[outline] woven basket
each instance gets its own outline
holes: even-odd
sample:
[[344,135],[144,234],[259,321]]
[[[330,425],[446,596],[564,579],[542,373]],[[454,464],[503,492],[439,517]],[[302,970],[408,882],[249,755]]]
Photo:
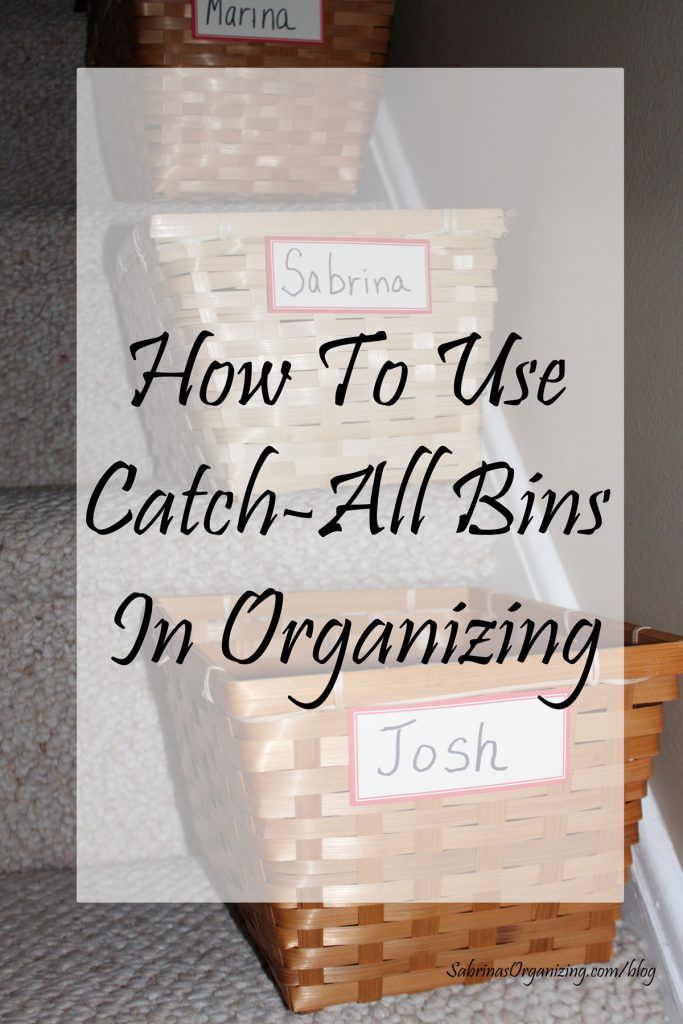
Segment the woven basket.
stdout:
[[[99,120],[108,127],[112,150],[107,165],[115,170],[113,185],[119,197],[129,201],[159,196],[252,197],[323,197],[352,195],[357,188],[369,134],[374,121],[381,80],[374,69],[386,63],[394,0],[325,0],[322,45],[195,38],[193,31],[193,5],[175,0],[101,0],[90,5],[87,63],[98,67],[174,68],[176,72],[135,78],[128,89],[95,79]],[[124,161],[119,147],[129,141]],[[320,68],[338,69],[322,75]]]
[[[343,703],[311,718],[308,712],[293,714],[287,693],[312,693],[320,679],[268,678],[276,664],[259,665],[267,678],[225,678],[218,639],[226,608],[221,598],[163,599],[160,606],[171,619],[189,615],[206,629],[180,671],[171,662],[165,667],[169,696],[181,744],[182,761],[201,843],[215,872],[228,873],[233,862],[230,851],[243,831],[260,843],[264,866],[294,857],[315,873],[325,839],[344,836],[345,865],[358,880],[364,877],[364,858],[369,858],[367,877],[372,878],[373,840],[385,816],[376,809],[350,807],[347,768],[336,749],[346,741],[346,707],[377,703],[379,692],[387,702],[436,699],[453,689],[447,666],[345,672]],[[483,968],[505,968],[520,960],[530,969],[610,960],[619,903],[426,903],[399,896],[388,901],[340,906],[319,901],[295,904],[245,904],[241,908],[247,927],[266,960],[287,1005],[298,1012],[476,980],[451,977],[445,972],[454,961]],[[662,702],[677,697],[677,674],[683,671],[683,642],[677,636],[626,626],[623,649],[601,650],[601,674],[624,673],[624,862],[628,867],[662,725]],[[591,723],[609,685],[586,688],[582,759],[593,781],[563,796],[573,821],[572,833],[600,829],[605,812],[605,782],[600,773],[601,755]],[[419,834],[431,841],[435,830],[458,824],[457,809],[445,798],[389,805],[403,820],[388,829],[417,851]],[[502,829],[513,828],[515,841],[538,837],[539,822],[533,815],[536,787],[496,803],[506,813],[480,842],[500,847]],[[381,609],[406,610],[409,594],[395,591],[347,594],[345,607],[355,612],[361,625]],[[505,664],[505,684],[531,686],[549,677],[539,658],[522,664]],[[340,595],[310,594],[292,598],[295,608],[322,615],[339,612]],[[411,592],[412,605],[427,615],[452,606],[454,591]],[[472,610],[487,603],[480,592],[458,591],[455,599],[467,599]],[[388,886],[376,883],[357,890],[366,899],[367,888],[381,900]],[[489,609],[506,600],[498,595],[489,599]],[[226,758],[233,766],[228,777],[223,766]]]
[[146,67],[372,67],[386,64],[395,0],[324,0],[324,40],[322,45],[298,45],[290,43],[238,40],[200,39],[193,35],[193,4],[175,0],[102,0],[90,4],[87,64],[101,67],[133,66]]
[[113,83],[109,74],[95,77],[94,84],[101,143],[115,197],[126,202],[163,198],[246,199],[347,198],[357,190],[376,113],[383,72],[375,69],[266,69],[249,67],[204,70],[182,68],[121,71]]
[[[370,459],[388,461],[385,482],[397,482],[418,445],[447,445],[454,453],[440,462],[434,479],[453,479],[480,463],[482,454],[477,410],[458,404],[453,395],[453,367],[440,363],[436,350],[439,343],[477,331],[482,336],[466,385],[472,388],[485,372],[496,295],[492,282],[496,242],[505,229],[501,211],[363,211],[359,212],[159,216],[129,239],[120,254],[117,291],[131,340],[156,337],[167,330],[166,369],[182,370],[199,330],[209,330],[215,336],[203,345],[193,379],[200,380],[211,361],[271,360],[277,368],[281,359],[291,360],[293,378],[274,407],[259,403],[240,406],[231,395],[219,406],[208,407],[192,401],[180,411],[175,388],[155,381],[144,403],[150,415],[150,437],[159,478],[173,480],[191,478],[200,462],[211,466],[216,479],[240,492],[262,448],[271,443],[280,451],[276,462],[268,462],[258,480],[283,492],[328,486],[331,476],[360,470]],[[432,312],[423,314],[335,313],[268,313],[265,238],[271,236],[427,239],[430,253]],[[359,355],[349,396],[344,406],[335,406],[334,393],[348,363],[348,351],[331,354],[331,370],[324,370],[317,351],[322,342],[385,330],[388,340]],[[407,362],[411,376],[403,398],[393,406],[379,406],[371,397],[380,357]]]

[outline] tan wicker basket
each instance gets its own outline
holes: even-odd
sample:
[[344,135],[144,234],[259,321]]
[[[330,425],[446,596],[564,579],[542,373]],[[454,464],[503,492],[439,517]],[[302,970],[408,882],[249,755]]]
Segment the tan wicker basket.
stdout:
[[[352,195],[356,191],[381,86],[378,69],[386,62],[394,0],[324,0],[320,46],[257,40],[197,38],[193,27],[195,6],[201,0],[102,0],[91,5],[87,63],[99,67],[133,67],[156,69],[157,73],[131,83],[130,91],[108,81],[96,81],[100,123],[108,126],[112,150],[109,162],[119,197],[128,201],[155,196],[268,197],[323,197]],[[125,162],[118,147],[132,138]],[[316,7],[323,0],[302,0]]]
[[[149,411],[151,442],[160,478],[174,480],[190,479],[201,462],[211,465],[215,478],[241,492],[260,451],[269,443],[280,451],[276,462],[268,462],[259,481],[283,492],[319,487],[328,489],[331,476],[360,470],[370,459],[388,461],[385,482],[398,481],[417,446],[446,444],[454,453],[439,464],[434,479],[453,479],[482,461],[478,411],[457,403],[453,395],[453,367],[440,362],[436,351],[438,344],[477,331],[482,337],[468,376],[468,387],[481,378],[486,366],[496,293],[492,283],[496,242],[504,230],[503,214],[496,210],[362,211],[328,213],[160,215],[129,239],[119,256],[118,294],[131,341],[169,333],[165,368],[182,371],[199,330],[212,331],[196,363],[195,378],[198,382],[212,360],[271,360],[277,367],[283,358],[293,362],[292,380],[274,407],[261,403],[242,406],[231,396],[214,408],[190,401],[184,410],[178,407],[177,388],[154,383],[143,407]],[[266,237],[270,235],[325,238],[426,240],[429,244],[432,313],[268,312],[266,271]],[[330,356],[331,369],[324,370],[317,351],[322,342],[386,330],[387,341],[359,355],[347,404],[336,407],[333,394],[348,362],[348,351]],[[380,406],[371,399],[379,356],[408,364],[412,376],[402,399],[393,406]]]
[[176,0],[101,0],[91,4],[87,64],[102,67],[130,66],[151,67],[369,67],[385,65],[395,0],[324,0],[323,41],[321,45],[305,45],[269,41],[196,38],[193,29],[193,3]]
[[95,78],[95,92],[102,147],[116,198],[128,202],[162,198],[245,199],[345,198],[356,193],[364,164],[368,141],[375,119],[383,72],[375,69],[243,68],[208,69],[176,68],[121,71],[112,83],[109,72]]
[[[172,619],[188,615],[206,627],[181,670],[167,662],[168,693],[181,742],[184,771],[194,808],[198,835],[215,872],[230,871],[230,849],[241,829],[262,844],[261,857],[280,863],[292,856],[312,871],[320,870],[322,843],[337,841],[346,850],[344,863],[355,880],[373,879],[373,841],[384,826],[409,844],[401,849],[432,849],[433,837],[473,823],[458,819],[458,811],[446,797],[379,808],[349,807],[347,768],[337,749],[347,736],[345,707],[387,701],[434,699],[452,690],[454,680],[447,667],[350,671],[345,678],[342,708],[333,703],[322,715],[294,714],[286,696],[296,683],[299,693],[312,695],[320,679],[226,678],[216,629],[226,616],[223,598],[161,599],[161,608]],[[314,901],[296,904],[250,904],[240,907],[249,931],[266,960],[288,1006],[298,1012],[482,979],[453,977],[445,972],[454,961],[497,970],[522,960],[527,969],[609,960],[620,904],[593,902],[515,904],[406,902],[406,896],[381,900],[388,886],[371,882],[357,891],[377,893],[376,902],[339,906]],[[683,641],[672,635],[626,626],[623,648],[601,650],[601,672],[624,679],[624,845],[627,870],[662,724],[662,702],[677,698],[677,674],[683,671]],[[600,773],[602,757],[592,722],[606,690],[619,696],[613,687],[602,685],[586,689],[581,760],[587,782],[565,794],[562,813],[571,812],[571,833],[595,832],[605,815],[607,783]],[[383,609],[417,608],[433,613],[452,605],[455,592],[451,591],[348,593],[344,607],[354,610],[361,621]],[[481,842],[500,848],[504,829],[513,828],[514,842],[537,837],[544,824],[534,817],[536,787],[494,804],[505,811]],[[549,676],[537,659],[504,666],[505,684],[532,686]],[[340,594],[293,595],[294,606],[324,615],[340,611]],[[472,609],[506,607],[506,598],[461,590],[454,598],[467,599]],[[232,765],[229,783],[224,765],[226,758]],[[424,835],[427,847],[418,845],[417,835]],[[263,673],[277,669],[265,662]],[[560,620],[559,610],[545,609]]]

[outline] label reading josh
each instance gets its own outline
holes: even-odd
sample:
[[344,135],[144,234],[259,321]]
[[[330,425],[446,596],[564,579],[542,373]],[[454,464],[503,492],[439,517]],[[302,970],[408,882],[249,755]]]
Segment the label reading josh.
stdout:
[[[448,701],[440,704],[423,704],[376,708],[354,708],[349,710],[349,779],[351,803],[358,804],[514,788],[563,781],[567,778],[569,729],[567,709],[550,714],[535,692]],[[567,695],[566,691],[551,690],[546,695],[556,701]]]
[[271,312],[299,311],[312,312],[378,312],[431,313],[429,242],[425,240],[367,239],[362,240],[338,238],[303,239],[278,237],[266,239],[268,294],[268,307]]
[[232,4],[221,0],[193,0],[193,35],[198,38],[246,39],[298,43],[323,43],[323,0],[283,0],[279,3]]

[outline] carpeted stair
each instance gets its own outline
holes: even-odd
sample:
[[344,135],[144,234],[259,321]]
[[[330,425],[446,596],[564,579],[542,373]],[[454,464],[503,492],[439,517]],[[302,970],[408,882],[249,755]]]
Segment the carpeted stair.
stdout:
[[0,268],[3,334],[0,469],[0,630],[5,651],[5,669],[0,690],[0,870],[7,872],[28,868],[73,866],[75,855],[75,522],[74,518],[76,371],[75,348],[75,116],[76,72],[84,46],[85,15],[73,13],[71,0],[39,0],[28,5],[4,3],[0,82]]
[[[11,875],[4,880],[0,900],[0,1020],[12,1024],[186,1024],[284,1024],[297,1019],[286,1011],[277,992],[265,977],[258,958],[233,917],[222,905],[77,905],[73,872],[43,871]],[[518,978],[485,984],[441,989],[428,993],[388,998],[381,1002],[320,1011],[306,1018],[316,1024],[343,1021],[347,1024],[442,1024],[560,1024],[662,1024],[664,1018],[659,995],[659,980],[646,987],[619,979],[587,979],[579,986],[572,980],[538,980],[528,987]],[[636,936],[623,925],[617,940],[616,963],[640,959],[642,953]]]

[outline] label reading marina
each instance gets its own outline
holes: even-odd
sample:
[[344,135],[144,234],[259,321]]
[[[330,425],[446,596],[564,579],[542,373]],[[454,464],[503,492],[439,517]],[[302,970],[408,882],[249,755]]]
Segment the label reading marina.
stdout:
[[322,44],[324,40],[323,0],[283,0],[279,3],[232,4],[221,0],[193,0],[193,34],[195,38],[217,38]]
[[[351,803],[358,804],[517,788],[567,780],[568,767],[568,709],[550,714],[534,692],[459,699],[439,704],[423,704],[374,708],[354,708],[349,710],[349,778]],[[569,691],[551,690],[545,695],[560,700]]]
[[268,306],[270,312],[300,311],[305,312],[376,312],[431,313],[429,246],[428,240],[323,238],[314,239],[273,237],[266,239]]

